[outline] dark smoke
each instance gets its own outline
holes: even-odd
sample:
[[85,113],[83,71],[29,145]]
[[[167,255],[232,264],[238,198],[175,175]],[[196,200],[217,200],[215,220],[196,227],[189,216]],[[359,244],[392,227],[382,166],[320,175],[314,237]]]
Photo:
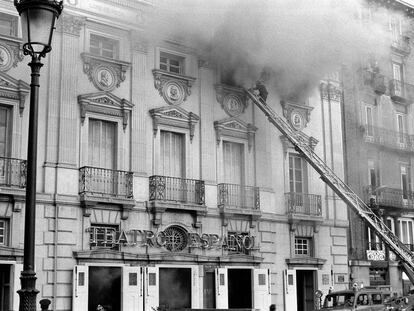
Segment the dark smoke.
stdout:
[[162,1],[150,18],[149,39],[154,41],[170,38],[189,47],[193,47],[199,55],[213,63],[222,70],[231,71],[234,79],[241,85],[249,87],[261,76],[265,67],[270,88],[281,97],[287,97],[293,94],[305,96],[319,84],[320,79],[331,72],[339,70],[342,65],[351,65],[366,59],[368,54],[374,51],[379,58],[389,54],[390,42],[390,33],[387,28],[388,24],[388,15],[379,8],[376,13],[377,20],[372,23],[361,22],[361,8],[365,4],[357,0],[320,0],[316,1],[302,0],[178,0],[176,1]]

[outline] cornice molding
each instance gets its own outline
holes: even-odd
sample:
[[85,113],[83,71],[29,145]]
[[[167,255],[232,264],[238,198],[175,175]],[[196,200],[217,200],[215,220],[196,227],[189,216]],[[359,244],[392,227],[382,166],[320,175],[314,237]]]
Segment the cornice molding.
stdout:
[[19,105],[19,111],[21,117],[25,107],[25,101],[26,97],[29,93],[30,87],[28,84],[21,80],[16,80],[6,73],[0,72],[0,97],[14,100],[18,101]]
[[200,120],[199,116],[193,113],[194,112],[189,112],[182,108],[177,106],[167,106],[165,107],[151,109],[149,112],[153,120],[153,125],[154,137],[157,133],[160,125],[164,125],[181,128],[188,129],[190,134],[190,142],[194,138],[195,126]]
[[247,140],[249,151],[254,143],[255,136],[256,130],[257,132],[257,127],[249,123],[246,123],[240,120],[235,117],[231,117],[226,119],[214,122],[214,126],[216,133],[216,137],[217,145],[219,145],[224,136],[243,139]]
[[87,112],[91,113],[90,112],[119,117],[122,118],[124,131],[126,129],[131,112],[134,105],[126,99],[120,98],[108,92],[98,92],[96,93],[86,94],[78,96],[78,102],[80,106],[80,110],[81,122],[83,126]]

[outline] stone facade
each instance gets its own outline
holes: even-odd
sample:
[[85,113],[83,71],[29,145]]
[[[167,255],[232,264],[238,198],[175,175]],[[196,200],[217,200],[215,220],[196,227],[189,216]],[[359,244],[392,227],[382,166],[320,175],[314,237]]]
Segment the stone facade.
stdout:
[[[126,310],[152,310],[169,301],[161,287],[166,278],[177,270],[190,275],[180,280],[191,289],[190,297],[184,296],[191,308],[217,308],[240,307],[266,310],[274,303],[278,310],[296,310],[298,303],[305,304],[305,297],[313,299],[314,290],[348,289],[348,208],[320,179],[317,173],[301,159],[293,147],[246,97],[242,88],[222,85],[217,68],[210,66],[189,47],[166,39],[156,43],[143,39],[140,35],[147,12],[154,8],[152,1],[87,1],[67,0],[53,40],[53,51],[45,58],[40,81],[36,229],[36,264],[38,299],[52,299],[52,310],[95,310],[98,290],[89,285],[103,270],[108,278],[114,274],[114,288],[123,289],[111,301]],[[268,102],[275,111],[303,131],[315,151],[340,177],[344,178],[342,127],[342,100],[339,81],[324,80],[305,102],[278,102],[276,94],[270,93]],[[17,310],[18,298],[14,293],[18,288],[23,252],[25,182],[17,184],[5,183],[0,190],[0,219],[7,222],[8,240],[0,248],[0,265],[3,273],[10,273],[13,280],[10,291],[12,310]],[[18,59],[18,63],[0,74],[10,85],[0,84],[1,106],[7,106],[10,117],[10,158],[26,159],[28,111],[28,100],[3,94],[28,94],[29,72],[26,59]],[[110,164],[94,167],[95,126],[108,129],[103,145],[112,144]],[[178,138],[182,155],[173,165],[181,165],[179,176],[167,176],[164,161],[170,157],[164,146],[169,135]],[[228,175],[228,148],[233,148],[232,159],[238,163],[240,184],[233,185]],[[290,185],[294,165],[299,165],[304,189],[295,191]],[[115,46],[111,56],[96,55],[94,40]],[[184,71],[164,70],[162,56],[183,65]],[[11,1],[0,1],[0,11],[17,17]],[[232,286],[245,293],[248,298],[236,301]],[[24,162],[19,162],[22,172],[18,177],[24,179]],[[18,35],[13,42],[21,43]]]

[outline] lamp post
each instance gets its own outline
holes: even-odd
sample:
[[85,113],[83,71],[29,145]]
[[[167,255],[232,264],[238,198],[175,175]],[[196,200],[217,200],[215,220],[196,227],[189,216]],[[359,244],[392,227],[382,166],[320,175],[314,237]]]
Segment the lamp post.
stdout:
[[23,54],[31,56],[31,62],[28,64],[31,68],[30,101],[30,108],[28,134],[26,191],[25,214],[24,249],[24,257],[23,270],[21,274],[21,288],[18,292],[20,296],[20,302],[19,311],[36,311],[36,298],[38,291],[36,287],[35,258],[36,184],[37,143],[38,113],[39,82],[40,70],[43,65],[40,60],[51,50],[51,42],[56,20],[62,12],[63,6],[61,1],[49,0],[14,0],[14,4],[21,18],[23,38]]

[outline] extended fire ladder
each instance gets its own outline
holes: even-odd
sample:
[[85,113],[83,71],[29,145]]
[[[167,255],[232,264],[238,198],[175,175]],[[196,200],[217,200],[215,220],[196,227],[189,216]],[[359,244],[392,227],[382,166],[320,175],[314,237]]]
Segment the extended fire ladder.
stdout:
[[385,224],[365,203],[362,199],[329,168],[323,160],[318,157],[312,149],[307,141],[288,123],[284,119],[278,115],[266,104],[250,90],[246,90],[247,96],[255,103],[258,108],[262,110],[269,120],[281,133],[285,135],[295,148],[305,159],[320,175],[322,180],[349,206],[372,228],[378,236],[401,260],[402,266],[410,280],[414,283],[414,255],[406,245],[401,242]]

